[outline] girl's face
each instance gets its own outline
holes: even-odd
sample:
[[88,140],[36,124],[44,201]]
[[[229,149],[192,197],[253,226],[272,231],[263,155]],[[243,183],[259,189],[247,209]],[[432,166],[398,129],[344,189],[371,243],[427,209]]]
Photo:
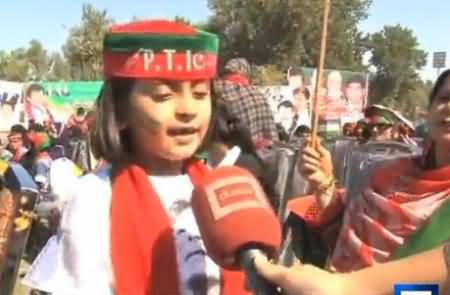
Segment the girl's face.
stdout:
[[431,106],[430,106],[428,118],[430,129],[430,136],[433,141],[437,144],[447,146],[445,147],[450,147],[450,80],[449,77],[439,90]]
[[208,130],[212,110],[210,80],[183,81],[138,80],[133,89],[131,97],[131,106],[129,110],[126,127],[130,130],[132,140],[139,157],[149,156],[171,161],[182,161],[192,156],[202,143]]

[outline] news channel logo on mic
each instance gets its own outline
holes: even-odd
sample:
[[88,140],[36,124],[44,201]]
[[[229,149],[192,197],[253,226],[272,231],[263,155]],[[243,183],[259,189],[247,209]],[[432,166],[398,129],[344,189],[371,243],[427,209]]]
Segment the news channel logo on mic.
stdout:
[[394,289],[394,295],[439,295],[439,286],[436,284],[395,284]]

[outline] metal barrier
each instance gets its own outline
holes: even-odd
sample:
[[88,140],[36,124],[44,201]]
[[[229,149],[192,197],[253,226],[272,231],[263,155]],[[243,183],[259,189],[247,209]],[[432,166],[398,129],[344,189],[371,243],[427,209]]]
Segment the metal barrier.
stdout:
[[0,201],[0,210],[4,211],[8,214],[0,214],[0,235],[2,242],[0,256],[0,282],[1,294],[9,295],[13,292],[18,274],[21,259],[24,253],[30,233],[31,226],[33,221],[34,209],[38,200],[39,192],[36,184],[31,176],[21,165],[14,163],[10,163],[8,168],[2,177],[2,182],[3,186]]
[[401,158],[412,158],[422,156],[422,148],[414,145],[391,141],[374,141],[361,145],[355,146],[351,151],[347,159],[348,163],[347,172],[346,170],[344,185],[347,189],[347,195],[351,198],[356,197],[362,193],[364,189],[368,187],[371,177],[376,170],[381,167]]

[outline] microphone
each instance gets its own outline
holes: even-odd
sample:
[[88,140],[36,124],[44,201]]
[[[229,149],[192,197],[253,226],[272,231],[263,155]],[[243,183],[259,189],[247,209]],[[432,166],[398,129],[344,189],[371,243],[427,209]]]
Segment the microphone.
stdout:
[[267,199],[261,186],[254,176],[246,170],[235,166],[224,166],[205,173],[200,181],[195,184],[192,199],[192,207],[208,256],[217,264],[226,269],[235,270],[244,269],[250,289],[256,294],[263,295],[279,294],[276,287],[270,284],[257,273],[254,264],[254,258],[258,255],[263,255],[270,258],[275,258],[281,243],[281,226]]

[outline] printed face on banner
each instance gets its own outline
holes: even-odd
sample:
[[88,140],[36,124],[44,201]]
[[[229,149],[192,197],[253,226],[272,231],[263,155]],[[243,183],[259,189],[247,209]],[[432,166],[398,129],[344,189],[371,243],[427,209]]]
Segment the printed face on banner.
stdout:
[[357,110],[362,111],[364,107],[365,95],[365,90],[363,85],[362,82],[356,81],[349,81],[345,89],[345,96],[348,102],[353,108]]
[[328,74],[326,84],[326,96],[328,100],[334,101],[339,100],[343,98],[342,91],[342,81],[343,79],[341,73],[338,71],[333,71]]
[[[333,126],[337,126],[337,129],[342,128],[345,123],[355,123],[363,117],[363,110],[366,106],[367,102],[368,89],[367,76],[365,73],[331,70],[326,70],[323,76],[323,82],[320,90],[321,98],[318,104],[321,121],[329,122],[333,122]],[[310,125],[310,114],[314,99],[314,91],[316,76],[316,70],[311,68],[302,68],[302,75],[292,75],[288,77],[288,85],[283,86],[279,85],[277,86],[263,87],[262,91],[267,98],[273,110],[275,119],[277,123],[286,122],[289,117],[286,110],[278,108],[279,104],[284,101],[290,101],[294,106],[294,114],[299,114],[299,125]]]
[[43,91],[39,90],[34,90],[36,91],[32,91],[27,99],[29,101],[34,105],[36,106],[47,107],[48,105],[48,100]]
[[308,96],[307,89],[306,89],[297,88],[293,90],[293,99],[294,109],[296,113],[300,113],[305,112],[309,110],[308,105],[308,100],[309,100]]
[[292,105],[293,104],[288,101],[284,101],[286,102],[283,102],[279,105],[278,110],[277,117],[278,115],[278,120],[282,127],[287,131],[288,131],[291,126],[295,114],[294,109]]

